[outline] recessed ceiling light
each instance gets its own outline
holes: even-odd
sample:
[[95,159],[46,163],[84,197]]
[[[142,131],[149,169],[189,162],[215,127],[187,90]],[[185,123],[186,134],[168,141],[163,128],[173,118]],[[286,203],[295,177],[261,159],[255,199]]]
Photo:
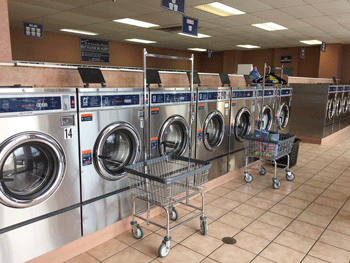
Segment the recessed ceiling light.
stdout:
[[268,22],[266,23],[257,24],[253,24],[251,25],[268,31],[283,30],[289,29],[285,27],[272,22]]
[[145,28],[158,27],[159,25],[146,22],[133,19],[129,18],[126,18],[122,19],[112,20],[115,22],[131,25]]
[[140,43],[148,44],[157,43],[156,41],[145,40],[141,39],[131,38],[133,39],[125,39],[125,41],[135,42]]
[[225,17],[234,15],[238,15],[245,14],[245,12],[239,10],[221,3],[217,2],[215,2],[211,3],[202,5],[194,6],[196,8],[200,10],[214,14],[220,16]]
[[238,47],[246,48],[250,49],[257,48],[262,48],[260,46],[250,45],[235,45]]
[[303,41],[299,41],[305,44],[312,45],[322,44],[322,41],[316,40],[301,40]]
[[78,34],[89,35],[99,35],[99,33],[98,33],[87,31],[72,29],[60,29],[60,31],[72,33]]
[[200,48],[188,48],[188,50],[202,52],[206,52],[206,49]]
[[181,33],[177,33],[180,35],[191,37],[198,38],[205,38],[212,37],[210,35],[202,34],[198,33],[197,36],[187,34]]

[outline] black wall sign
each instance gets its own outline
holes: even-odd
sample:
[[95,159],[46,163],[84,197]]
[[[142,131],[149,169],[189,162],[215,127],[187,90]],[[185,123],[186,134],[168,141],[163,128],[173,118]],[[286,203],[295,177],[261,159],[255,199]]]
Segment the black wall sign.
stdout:
[[190,35],[197,36],[198,34],[198,20],[196,19],[184,16],[183,17],[183,22],[182,29],[182,33]]
[[292,56],[281,56],[281,63],[291,63],[292,61]]
[[300,54],[300,58],[305,58],[305,48],[301,48]]
[[23,22],[23,28],[24,36],[28,36],[32,37],[43,38],[43,25],[41,24],[37,24],[25,22]]
[[185,14],[185,0],[161,0],[161,5],[162,7],[172,11],[177,12],[183,14]]
[[213,56],[213,50],[209,49],[208,50],[207,48],[206,53],[207,58],[212,58]]
[[81,56],[81,61],[84,62],[93,62],[106,63],[110,63],[109,41],[97,40],[94,39],[80,38]]
[[326,43],[324,42],[322,42],[321,49],[322,52],[326,52]]

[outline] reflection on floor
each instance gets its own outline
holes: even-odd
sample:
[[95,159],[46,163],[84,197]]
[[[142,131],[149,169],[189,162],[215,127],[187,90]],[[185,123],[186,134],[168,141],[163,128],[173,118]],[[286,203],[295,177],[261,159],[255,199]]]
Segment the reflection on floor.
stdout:
[[[350,254],[350,132],[346,132],[325,145],[317,145],[301,143],[297,165],[292,169],[296,176],[292,183],[282,179],[280,189],[276,190],[272,188],[272,177],[270,173],[264,176],[254,174],[254,181],[246,185],[242,177],[231,181],[206,193],[206,214],[209,225],[208,236],[202,236],[199,231],[199,220],[194,220],[171,232],[172,240],[172,248],[167,258],[157,258],[158,248],[165,234],[163,229],[150,225],[142,224],[145,234],[143,240],[135,240],[128,231],[101,245],[66,262],[69,263],[90,263],[101,262],[106,263],[121,262],[201,262],[205,263],[218,262],[252,262],[256,263],[261,262],[301,262],[305,263],[318,262],[349,262]],[[178,207],[180,220],[186,219],[193,212],[186,207]],[[221,239],[228,236],[234,236],[237,241],[235,245],[224,244]],[[165,223],[165,215],[160,215],[154,221]],[[194,204],[200,200],[193,200]]]

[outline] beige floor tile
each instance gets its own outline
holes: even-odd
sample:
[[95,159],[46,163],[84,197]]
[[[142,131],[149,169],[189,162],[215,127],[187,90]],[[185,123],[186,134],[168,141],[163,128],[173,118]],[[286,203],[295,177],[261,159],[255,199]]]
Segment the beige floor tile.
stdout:
[[235,181],[232,180],[226,183],[221,185],[221,187],[223,187],[233,190],[237,188],[244,183],[242,181],[242,183]]
[[346,235],[336,232],[330,230],[326,230],[322,235],[319,240],[319,241],[339,248],[350,251],[350,236]]
[[327,226],[332,219],[332,217],[328,217],[313,213],[308,211],[305,211],[301,213],[299,217],[297,217],[298,220],[311,224],[324,228],[327,227]]
[[326,206],[338,209],[342,208],[340,207],[345,203],[342,201],[340,201],[333,199],[321,196],[314,201],[314,203],[315,203]]
[[[200,217],[197,217],[192,220],[188,221],[190,222],[185,223],[186,226],[196,230],[200,230]],[[176,223],[184,222],[186,220],[195,215],[195,213],[192,213],[176,221]],[[213,219],[206,217],[207,222],[209,225],[213,220]],[[206,216],[206,212],[205,215]]]
[[312,178],[313,179],[311,179],[306,182],[305,181],[305,185],[307,185],[318,188],[323,189],[327,188],[330,184],[325,182],[320,181]]
[[218,219],[219,218],[225,214],[228,213],[228,210],[223,209],[213,205],[209,204],[205,206],[205,211],[206,217],[210,218],[214,220]]
[[[212,194],[211,194],[208,192],[207,192],[204,194],[205,198],[205,204],[208,204],[213,201],[220,197],[220,196]],[[199,196],[194,199],[196,200],[202,202],[202,198],[203,197]]]
[[273,261],[266,259],[260,256],[256,257],[253,261],[250,262],[255,263],[273,263]]
[[291,263],[300,262],[302,258],[303,258],[305,254],[295,250],[286,247],[275,243],[271,243],[263,252],[262,250],[261,256],[276,262]]
[[309,253],[309,255],[316,257],[329,262],[342,263],[348,263],[350,258],[350,252],[333,246],[331,246],[322,242],[317,242],[314,247],[313,247]]
[[261,192],[257,195],[255,196],[257,197],[269,200],[274,202],[278,202],[284,198],[285,196],[286,195],[279,194],[270,190],[271,189],[267,189]]
[[295,198],[303,200],[312,202],[313,201],[318,197],[318,195],[305,192],[296,190],[289,195],[289,196]]
[[208,194],[212,194],[222,196],[231,191],[232,190],[224,187],[218,186],[220,187],[217,187],[205,193],[206,195]]
[[208,235],[215,237],[221,240],[222,238],[227,237],[231,237],[235,235],[242,230],[233,227],[229,225],[216,221],[215,221],[208,225]]
[[[182,204],[180,208],[179,206],[175,207],[175,208],[178,213],[178,217],[180,218],[184,216],[185,216],[191,212],[192,211],[183,208],[183,206]],[[165,212],[161,213],[163,214],[159,214],[163,217],[166,217],[167,216]]]
[[250,185],[247,184],[243,185],[242,185],[235,190],[241,192],[251,195],[255,195],[262,191],[262,189],[256,188],[249,184]]
[[[196,232],[198,230],[185,226],[187,225],[183,225],[170,232],[171,239],[177,243],[178,243],[182,241],[188,237]],[[166,234],[166,230],[164,229],[159,229],[156,233],[161,236],[165,236]]]
[[339,211],[339,212],[335,218],[335,219],[344,221],[349,222],[350,222],[350,212],[344,211],[343,210]]
[[222,197],[219,198],[211,202],[210,205],[211,205],[227,210],[231,210],[236,207],[240,205],[241,203],[237,201],[230,199]]
[[103,261],[103,263],[128,263],[132,262],[145,263],[152,261],[152,258],[133,248],[129,247],[125,249],[109,258]]
[[270,209],[270,211],[275,213],[278,214],[288,217],[292,218],[296,218],[303,210],[289,206],[282,204],[276,204],[275,206]]
[[300,199],[288,196],[282,200],[278,203],[293,207],[304,210],[310,203],[310,201],[307,201]]
[[286,228],[286,230],[315,240],[318,239],[324,230],[325,229],[314,225],[313,225],[297,220],[296,220],[292,222],[291,225]]
[[264,239],[252,234],[243,231],[239,233],[234,237],[237,241],[238,242],[234,245],[256,254],[257,254],[267,246],[270,242],[269,240]]
[[311,180],[316,180],[326,183],[331,184],[334,180],[334,178],[329,178],[331,177],[326,176],[322,173],[323,174],[317,174],[313,176]]
[[241,205],[232,210],[232,212],[240,214],[244,216],[246,216],[255,219],[260,216],[265,212],[265,210],[252,206],[245,204],[241,204]]
[[99,263],[99,261],[88,254],[87,253],[83,253],[65,262],[66,263]]
[[182,245],[195,251],[203,255],[207,256],[223,244],[224,243],[220,240],[209,235],[204,236],[198,232],[181,242],[181,246]]
[[348,197],[349,197],[350,191],[349,185],[345,186],[335,185],[333,184],[329,186],[328,189],[329,190],[341,193]]
[[322,205],[316,203],[312,203],[306,210],[307,211],[315,213],[321,215],[329,217],[334,217],[335,215],[338,211],[339,210],[331,207],[330,207]]
[[326,261],[319,259],[315,257],[309,256],[310,255],[306,256],[302,262],[303,263],[326,263],[329,261]]
[[[140,241],[132,245],[132,247],[138,250],[152,258],[156,258],[158,255],[158,251],[159,247],[164,239],[164,237],[154,233],[140,240]],[[173,240],[171,243],[171,247],[174,247],[176,244]]]
[[215,261],[209,258],[207,258],[202,261],[200,262],[203,263],[217,263],[217,261]]
[[305,184],[305,185],[300,186],[298,189],[298,191],[303,191],[307,193],[311,193],[317,195],[319,195],[325,190],[323,189],[311,186]]
[[226,214],[222,217],[217,220],[219,222],[229,225],[238,229],[242,229],[244,228],[254,220],[254,219],[238,214],[237,213],[229,212],[230,213]]
[[303,253],[307,253],[312,246],[314,244],[315,240],[287,231],[283,231],[274,241],[274,242],[284,246],[298,251]]
[[264,223],[258,221],[254,221],[254,222],[244,229],[244,231],[249,233],[260,237],[267,240],[271,241],[279,234],[283,231],[283,229]]
[[350,236],[350,221],[345,221],[334,219],[329,226],[328,229],[336,232],[344,234]]
[[170,253],[164,258],[157,258],[160,262],[169,263],[180,263],[178,262],[185,263],[197,263],[202,261],[202,260],[206,257],[194,251],[179,244],[170,250]]
[[208,257],[222,263],[247,263],[251,261],[256,255],[252,253],[232,245],[226,245],[226,243]]
[[252,197],[252,198],[246,201],[245,204],[255,206],[253,207],[257,207],[261,209],[267,210],[269,209],[276,204],[275,202],[265,199],[264,199],[257,197]]
[[87,252],[89,254],[100,261],[102,261],[106,259],[124,249],[129,246],[124,243],[114,238],[92,249]]
[[267,212],[260,217],[257,220],[264,223],[284,229],[294,220],[291,218],[287,217],[277,214],[271,212]]
[[346,202],[342,208],[343,211],[346,211],[350,212],[350,200]]
[[235,190],[230,192],[223,197],[227,198],[240,202],[244,202],[251,198],[253,196],[248,194],[246,194]]
[[[143,229],[146,229],[153,232],[158,230],[161,228],[153,224],[147,224],[147,222],[143,222],[142,220],[138,219],[138,221],[137,221]],[[160,215],[153,218],[151,218],[151,221],[164,225],[166,224],[166,218]],[[141,223],[142,222],[144,223]]]
[[[116,237],[116,239],[130,246],[131,245],[134,243],[138,242],[139,240],[134,238],[132,235],[131,229],[130,229],[121,234]],[[142,227],[144,234],[143,238],[144,237],[145,237],[152,233],[154,233],[146,228]]]

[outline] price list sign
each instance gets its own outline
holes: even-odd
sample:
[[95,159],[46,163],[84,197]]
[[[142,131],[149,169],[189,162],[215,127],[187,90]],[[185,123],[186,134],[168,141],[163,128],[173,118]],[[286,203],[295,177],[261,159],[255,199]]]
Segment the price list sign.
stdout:
[[83,62],[89,62],[106,63],[110,63],[110,54],[109,41],[97,40],[94,39],[80,38],[81,60]]
[[25,22],[23,22],[23,30],[24,36],[36,37],[37,38],[43,38],[43,25],[41,24],[37,24]]

